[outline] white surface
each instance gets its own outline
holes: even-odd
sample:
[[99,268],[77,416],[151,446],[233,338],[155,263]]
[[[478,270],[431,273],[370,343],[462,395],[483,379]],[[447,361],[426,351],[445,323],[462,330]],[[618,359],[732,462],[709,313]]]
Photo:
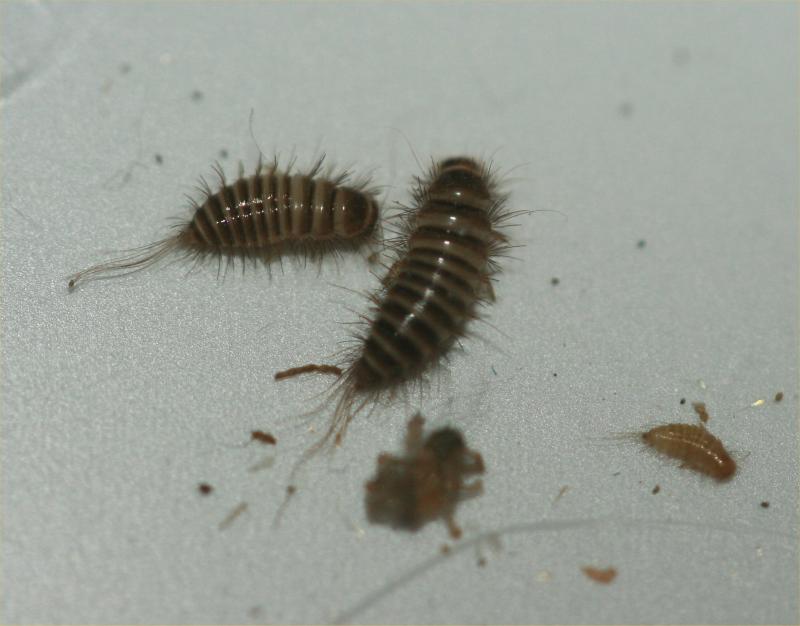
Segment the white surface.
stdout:
[[[793,4],[341,4],[15,4],[2,6],[3,408],[3,622],[142,623],[321,622],[341,618],[370,622],[797,622],[797,202],[797,9]],[[422,159],[465,152],[489,156],[512,174],[512,208],[537,210],[514,231],[518,261],[505,261],[496,301],[484,323],[428,391],[353,422],[342,449],[309,465],[300,492],[277,530],[270,528],[293,462],[317,437],[298,416],[314,406],[328,379],[272,382],[275,370],[328,356],[346,336],[365,299],[333,285],[366,291],[377,285],[362,257],[310,269],[287,263],[283,273],[233,272],[220,282],[212,265],[187,277],[180,263],[67,291],[64,277],[121,249],[160,239],[171,217],[185,217],[183,194],[226,148],[229,175],[240,157],[252,167],[257,153],[247,129],[250,108],[259,145],[309,161],[317,148],[388,185],[387,202],[407,201],[410,176],[420,172],[398,128]],[[437,554],[448,535],[440,523],[412,535],[366,524],[362,491],[380,450],[399,450],[406,420],[417,407],[436,425],[452,420],[486,459],[485,495],[459,508],[466,548],[393,586],[391,582]],[[696,421],[689,402],[706,401],[713,432],[740,455],[740,474],[724,486],[606,436],[663,421]],[[237,446],[257,427],[278,436],[275,466],[256,474],[247,469],[271,451]],[[469,539],[513,524],[556,523],[500,536],[500,549]],[[619,577],[608,587],[587,580],[581,566],[616,566]],[[217,524],[242,500],[250,509],[222,533]],[[216,488],[209,498],[196,493],[201,480]],[[324,428],[330,409],[310,422]]]

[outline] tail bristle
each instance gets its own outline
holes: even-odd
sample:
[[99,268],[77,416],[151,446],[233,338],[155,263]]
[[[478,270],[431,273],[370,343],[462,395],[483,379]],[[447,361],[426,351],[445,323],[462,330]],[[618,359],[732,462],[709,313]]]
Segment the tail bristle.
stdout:
[[159,261],[179,246],[180,241],[178,237],[174,236],[137,248],[127,250],[127,255],[95,265],[76,273],[69,278],[68,287],[71,290],[75,289],[79,283],[92,279],[120,276],[147,268]]

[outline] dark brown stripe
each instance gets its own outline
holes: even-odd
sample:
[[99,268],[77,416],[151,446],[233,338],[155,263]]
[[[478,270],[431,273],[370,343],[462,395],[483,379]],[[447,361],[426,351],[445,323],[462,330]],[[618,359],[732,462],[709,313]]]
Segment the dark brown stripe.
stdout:
[[422,318],[414,314],[410,314],[409,311],[394,299],[387,299],[382,303],[380,313],[389,319],[397,326],[404,324],[409,330],[415,343],[420,350],[428,354],[432,353],[436,347],[449,333],[445,333],[441,337],[427,318]]
[[245,246],[246,240],[238,205],[233,186],[227,185],[220,190],[221,195],[225,202],[226,216],[227,217],[226,224],[230,230],[234,248],[241,248]]
[[270,173],[265,176],[265,187],[264,220],[265,230],[270,244],[274,244],[280,241],[280,228],[278,218],[279,210],[278,210],[277,187],[276,176]]
[[[469,304],[456,296],[439,284],[432,283],[429,277],[423,277],[410,273],[402,272],[398,278],[398,282],[412,289],[416,289],[420,292],[420,297],[427,292],[432,292],[433,296],[437,299],[437,303],[442,309],[447,310],[450,315],[455,318],[463,316],[468,310]],[[426,294],[424,300],[430,300],[431,296]]]
[[488,249],[485,256],[476,254],[469,254],[468,250],[451,247],[445,251],[440,241],[429,238],[421,239],[413,234],[409,239],[409,257],[413,258],[416,254],[421,253],[429,258],[436,258],[438,266],[451,263],[462,271],[459,272],[466,278],[482,274],[485,269],[488,258]]
[[474,251],[476,255],[483,256],[488,256],[488,246],[486,242],[468,234],[463,234],[455,230],[441,228],[428,226],[429,227],[420,227],[415,230],[413,237],[418,237],[434,239],[442,241],[447,240],[457,243],[469,248]]
[[207,220],[210,224],[216,236],[219,247],[226,247],[230,246],[230,233],[224,228],[225,220],[225,216],[217,194],[212,194],[207,199],[203,206]]
[[467,303],[475,297],[475,289],[460,277],[450,272],[442,266],[433,266],[418,259],[409,259],[404,265],[401,275],[405,273],[429,280],[433,284],[451,292],[461,300]]
[[244,236],[245,245],[249,248],[257,245],[257,235],[255,229],[253,215],[253,200],[250,183],[252,179],[242,177],[235,183],[234,190],[239,209]]
[[[456,325],[456,315],[447,310],[446,305],[443,306],[441,302],[431,299],[427,299],[419,316],[424,317],[430,314],[434,319],[436,324],[446,329],[453,329]],[[417,288],[406,280],[398,280],[387,295],[387,299],[396,298],[402,303],[411,308],[423,302],[424,298]]]
[[282,241],[291,236],[292,229],[291,212],[291,177],[285,174],[276,175],[276,196],[277,218],[279,227],[278,232],[278,240]]
[[258,248],[262,249],[266,247],[266,235],[263,230],[264,218],[264,208],[262,184],[262,179],[261,175],[257,174],[250,178],[251,212],[251,219],[253,231],[255,234],[255,244]]
[[397,359],[384,350],[374,337],[370,335],[365,342],[362,360],[366,358],[370,363],[370,368],[374,370],[382,379],[390,379],[394,374],[402,371],[402,365]]
[[423,354],[406,335],[404,332],[400,332],[385,316],[379,316],[375,321],[373,325],[373,331],[377,334],[382,336],[391,344],[394,349],[404,357],[406,370],[412,369],[421,362],[423,358]]

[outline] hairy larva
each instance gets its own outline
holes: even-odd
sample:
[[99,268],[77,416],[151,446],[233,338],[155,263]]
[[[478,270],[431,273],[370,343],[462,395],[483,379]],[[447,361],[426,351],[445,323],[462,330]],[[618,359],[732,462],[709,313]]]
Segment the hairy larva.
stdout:
[[453,538],[460,537],[461,531],[454,521],[454,512],[459,501],[482,494],[482,482],[478,479],[469,484],[464,483],[465,477],[485,472],[481,454],[468,449],[460,432],[451,428],[438,429],[423,439],[424,418],[418,413],[408,422],[404,456],[399,457],[384,453],[378,456],[376,476],[366,484],[366,509],[369,522],[377,524],[386,524],[399,529],[415,531],[430,521],[440,518],[444,519]]
[[708,475],[720,481],[728,480],[734,475],[737,466],[719,439],[714,436],[702,425],[673,423],[655,427],[641,434],[641,438],[644,443],[659,452],[682,461],[682,465]]
[[338,442],[349,422],[367,403],[419,377],[442,359],[456,340],[465,335],[467,322],[477,316],[476,305],[495,299],[490,280],[500,270],[494,258],[508,248],[508,238],[498,230],[512,214],[505,210],[506,195],[499,192],[496,177],[490,167],[470,157],[453,157],[434,163],[427,177],[416,179],[413,205],[405,211],[404,224],[394,244],[395,259],[383,280],[383,287],[370,297],[375,308],[366,332],[360,336],[346,363],[336,391],[340,396],[330,428],[319,445],[323,445],[335,433]]
[[366,179],[347,185],[350,175],[347,171],[336,175],[329,169],[320,176],[324,155],[314,165],[307,174],[291,173],[292,165],[284,172],[278,169],[277,159],[269,166],[263,166],[260,159],[254,175],[246,176],[240,162],[238,179],[228,184],[219,164],[214,167],[219,179],[219,189],[215,191],[201,178],[202,203],[190,199],[193,218],[176,226],[176,234],[148,245],[128,251],[128,255],[90,267],[73,275],[69,280],[70,289],[86,279],[123,274],[149,267],[174,251],[179,251],[198,260],[208,255],[227,256],[230,263],[237,257],[268,262],[284,254],[294,254],[316,256],[332,250],[352,249],[372,240],[379,213],[375,191]]

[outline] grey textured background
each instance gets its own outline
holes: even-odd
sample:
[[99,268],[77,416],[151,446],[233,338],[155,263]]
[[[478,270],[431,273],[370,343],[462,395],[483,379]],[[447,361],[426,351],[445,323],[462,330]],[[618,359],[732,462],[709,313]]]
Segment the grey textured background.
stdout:
[[[3,622],[316,622],[343,619],[371,622],[797,622],[798,618],[797,240],[798,168],[797,7],[789,3],[582,4],[121,4],[16,3],[2,5],[3,443]],[[293,463],[325,426],[330,410],[302,420],[330,380],[313,377],[275,384],[274,370],[331,355],[367,302],[357,293],[377,286],[362,256],[311,268],[287,262],[282,272],[232,272],[220,281],[212,264],[190,275],[179,263],[66,292],[65,276],[117,251],[161,238],[170,218],[186,216],[183,195],[217,158],[231,176],[240,157],[251,167],[258,153],[247,127],[252,107],[256,140],[266,152],[296,153],[304,165],[322,148],[338,163],[374,171],[388,205],[407,200],[410,177],[420,172],[403,134],[423,160],[464,152],[489,157],[511,174],[512,209],[536,210],[513,231],[517,260],[508,260],[486,319],[427,390],[353,421],[342,449],[307,465],[299,493],[277,530],[270,527]],[[447,536],[441,523],[412,535],[366,524],[362,491],[380,450],[398,450],[407,418],[418,407],[434,425],[455,422],[486,459],[485,494],[457,511],[466,535],[450,558],[436,557]],[[690,401],[707,402],[711,429],[738,454],[740,473],[723,486],[608,436],[670,420],[694,422]],[[614,566],[620,572],[611,586],[597,585],[580,573],[583,565]],[[258,427],[279,438],[276,450],[239,446]],[[217,524],[241,501],[250,508],[222,532]],[[275,465],[255,474],[247,469],[272,453]],[[202,480],[216,487],[205,499],[195,489]]]

